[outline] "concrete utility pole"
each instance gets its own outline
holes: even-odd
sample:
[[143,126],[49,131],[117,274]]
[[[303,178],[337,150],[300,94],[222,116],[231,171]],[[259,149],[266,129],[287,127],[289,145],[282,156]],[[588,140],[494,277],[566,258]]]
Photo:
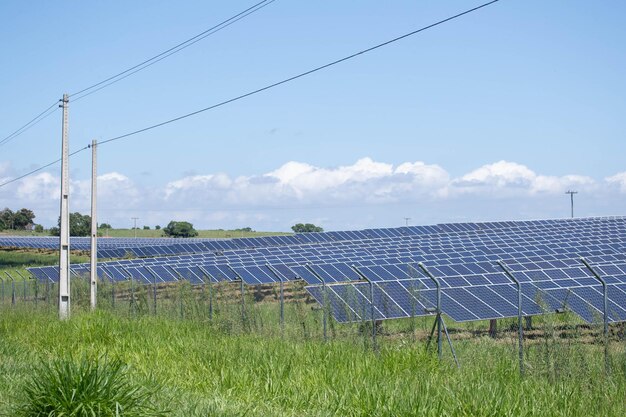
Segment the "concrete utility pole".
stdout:
[[409,220],[411,220],[411,218],[409,217],[404,217],[405,221],[405,226],[409,227],[408,226],[409,224]]
[[92,154],[92,173],[91,196],[91,247],[90,270],[90,302],[92,311],[96,308],[97,301],[97,141],[93,139],[91,144]]
[[63,320],[68,319],[70,315],[70,241],[69,218],[69,152],[68,123],[69,119],[68,114],[69,101],[68,94],[64,94],[60,106],[62,109],[62,154],[61,177],[60,225],[60,249],[59,272],[59,317]]
[[137,238],[137,220],[140,218],[136,217],[133,217],[130,219],[134,220],[134,237]]
[[569,194],[571,198],[571,218],[575,217],[574,216],[574,194],[576,194],[579,192],[575,191],[568,190],[565,194]]

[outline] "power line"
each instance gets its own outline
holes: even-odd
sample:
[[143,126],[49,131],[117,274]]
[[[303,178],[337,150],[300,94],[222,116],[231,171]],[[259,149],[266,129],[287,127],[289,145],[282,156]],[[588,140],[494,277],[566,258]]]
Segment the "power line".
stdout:
[[122,80],[184,49],[229,26],[272,3],[277,0],[264,0],[208,29],[148,59],[125,70],[83,89],[71,94],[70,97],[80,95],[80,96],[72,100],[74,102]]
[[[0,188],[15,182],[26,177],[38,172],[44,169],[54,165],[60,162],[61,158],[58,159],[36,169],[30,171],[18,177],[12,179],[0,184]],[[89,149],[91,145],[88,145],[75,151],[69,154],[70,157],[83,151]]]
[[327,68],[349,60],[419,33],[478,10],[495,3],[500,0],[493,0],[455,15],[418,29],[384,42],[360,51],[350,55],[296,75],[266,86],[235,97],[181,116],[140,129],[115,137],[99,142],[99,146],[147,131],[208,111],[259,93],[317,72]]
[[58,109],[57,104],[57,100],[55,102],[24,125],[6,137],[0,140],[0,147],[23,133],[43,120],[49,116],[53,113]]
[[[418,29],[384,42],[342,58],[299,74],[269,85],[232,98],[199,110],[153,125],[128,133],[99,142],[99,146],[109,143],[169,124],[195,115],[242,99],[259,93],[306,76],[319,71],[367,53],[429,29],[458,18],[483,8],[499,1],[500,0],[493,0],[491,1]],[[55,164],[61,160],[57,160],[12,180],[0,184],[0,188]],[[71,156],[89,148],[90,144],[70,154]]]
[[[74,102],[103,89],[128,77],[194,44],[214,34],[272,3],[277,0],[263,0],[214,26],[140,63],[90,86],[69,95],[71,96],[80,95],[71,101]],[[0,141],[0,146],[19,136],[49,116],[57,110],[56,102],[27,123]]]

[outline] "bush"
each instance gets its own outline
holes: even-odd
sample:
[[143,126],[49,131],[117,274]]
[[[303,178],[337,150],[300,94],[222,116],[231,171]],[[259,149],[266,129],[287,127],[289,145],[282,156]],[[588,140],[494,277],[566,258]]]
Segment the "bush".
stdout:
[[165,416],[166,412],[155,410],[150,401],[154,393],[144,388],[132,385],[129,381],[126,366],[118,359],[110,361],[105,356],[89,361],[86,357],[77,362],[71,357],[64,359],[57,359],[51,362],[43,362],[33,369],[34,373],[24,388],[24,402],[16,411],[16,416],[126,416],[131,417],[150,416]]

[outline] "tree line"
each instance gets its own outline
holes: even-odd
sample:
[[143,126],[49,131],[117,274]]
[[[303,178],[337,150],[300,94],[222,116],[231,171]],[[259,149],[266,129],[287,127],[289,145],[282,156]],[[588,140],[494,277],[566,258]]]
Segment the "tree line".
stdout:
[[[5,208],[0,211],[0,231],[5,230],[31,230],[36,226],[34,223],[35,215],[33,211],[25,208],[20,209],[15,212],[8,208]],[[43,229],[43,227],[39,226]]]
[[[25,208],[20,209],[15,212],[8,208],[4,208],[0,213],[0,231],[9,230],[33,230],[40,233],[44,231],[43,226],[34,223],[35,215],[32,210]],[[190,222],[184,221],[176,221],[172,220],[162,229],[164,236],[173,237],[197,237],[198,233]],[[89,236],[91,231],[91,217],[78,212],[70,213],[69,223],[71,236]],[[322,232],[323,228],[310,223],[298,223],[290,228],[296,233]],[[60,236],[60,216],[56,226],[49,229],[50,236]],[[103,223],[98,226],[99,229],[113,229],[111,225],[107,223]],[[237,229],[235,231],[250,232],[254,231],[249,227]],[[158,230],[162,228],[158,224],[154,229]],[[150,226],[144,226],[143,230],[149,230]]]

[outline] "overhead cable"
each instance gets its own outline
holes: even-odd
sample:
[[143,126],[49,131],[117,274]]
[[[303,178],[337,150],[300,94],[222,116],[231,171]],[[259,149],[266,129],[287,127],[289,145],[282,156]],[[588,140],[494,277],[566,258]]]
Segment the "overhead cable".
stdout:
[[195,111],[143,128],[118,136],[101,141],[98,145],[102,145],[125,138],[147,131],[199,114],[225,105],[276,87],[306,76],[362,55],[391,44],[437,26],[473,12],[495,3],[500,0],[493,0],[455,15],[423,27],[368,48],[331,62],[263,87]]
[[258,3],[210,28],[170,48],[125,70],[107,78],[88,87],[82,89],[69,95],[70,97],[78,96],[71,101],[75,102],[85,97],[122,80],[192,45],[209,36],[214,34],[272,3],[277,0],[263,0]]

